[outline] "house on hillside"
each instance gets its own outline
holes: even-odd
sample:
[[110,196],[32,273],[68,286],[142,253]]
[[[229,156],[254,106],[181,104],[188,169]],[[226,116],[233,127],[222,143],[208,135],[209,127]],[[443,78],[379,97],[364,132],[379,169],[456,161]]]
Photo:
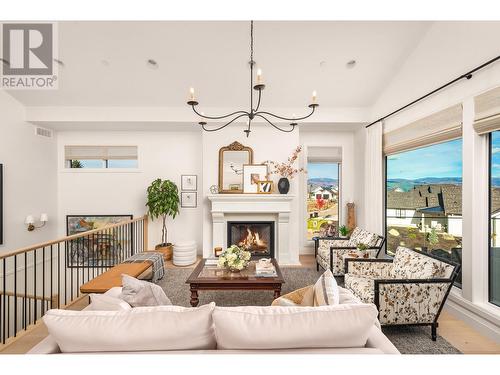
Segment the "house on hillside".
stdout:
[[330,201],[336,201],[338,193],[337,189],[333,187],[329,187],[314,185],[310,184],[312,185],[309,185],[309,195],[310,199],[322,199]]
[[439,231],[443,231],[456,236],[462,236],[462,220],[457,220],[462,218],[462,189],[460,185],[442,184],[444,185],[426,185],[416,186],[408,192],[397,190],[388,191],[387,196],[387,217],[389,218],[391,226],[402,226],[409,227],[434,228]]

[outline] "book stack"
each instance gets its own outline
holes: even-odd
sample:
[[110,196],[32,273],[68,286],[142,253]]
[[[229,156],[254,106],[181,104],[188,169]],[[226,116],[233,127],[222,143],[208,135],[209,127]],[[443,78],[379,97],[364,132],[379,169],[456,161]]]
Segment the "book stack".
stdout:
[[255,273],[256,277],[277,277],[276,269],[272,263],[268,263],[258,262],[256,264],[256,269]]
[[216,267],[218,263],[218,258],[212,257],[211,258],[207,258],[205,261],[205,266],[210,267]]

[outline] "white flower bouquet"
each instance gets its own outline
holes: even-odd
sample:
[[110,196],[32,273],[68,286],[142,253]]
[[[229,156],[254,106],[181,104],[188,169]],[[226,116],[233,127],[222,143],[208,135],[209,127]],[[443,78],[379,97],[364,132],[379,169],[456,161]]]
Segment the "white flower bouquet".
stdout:
[[233,245],[222,252],[219,257],[218,262],[218,267],[228,269],[233,272],[237,272],[245,269],[248,265],[249,261],[251,257],[251,253],[243,248],[241,248],[235,245]]

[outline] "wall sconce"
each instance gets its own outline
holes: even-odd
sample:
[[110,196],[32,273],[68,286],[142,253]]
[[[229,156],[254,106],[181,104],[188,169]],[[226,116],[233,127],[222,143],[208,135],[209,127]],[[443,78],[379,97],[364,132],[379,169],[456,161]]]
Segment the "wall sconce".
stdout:
[[28,215],[25,220],[25,224],[27,225],[27,230],[30,231],[30,232],[42,227],[48,222],[48,216],[46,213],[42,213],[39,220],[41,224],[37,226],[35,224],[35,220],[33,216],[32,215]]

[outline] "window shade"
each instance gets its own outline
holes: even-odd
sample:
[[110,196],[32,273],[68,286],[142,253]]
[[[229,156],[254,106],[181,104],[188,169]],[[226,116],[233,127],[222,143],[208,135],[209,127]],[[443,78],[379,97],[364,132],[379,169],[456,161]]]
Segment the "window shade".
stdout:
[[402,127],[385,133],[383,137],[383,150],[386,155],[417,148],[454,139],[462,137],[462,105],[459,104],[433,114]]
[[137,146],[65,146],[65,159],[68,160],[137,160]]
[[315,163],[342,162],[342,147],[312,146],[307,148],[307,161]]
[[475,97],[474,99],[475,105],[475,116],[474,129],[479,134],[485,134],[493,131],[500,130],[500,86]]

